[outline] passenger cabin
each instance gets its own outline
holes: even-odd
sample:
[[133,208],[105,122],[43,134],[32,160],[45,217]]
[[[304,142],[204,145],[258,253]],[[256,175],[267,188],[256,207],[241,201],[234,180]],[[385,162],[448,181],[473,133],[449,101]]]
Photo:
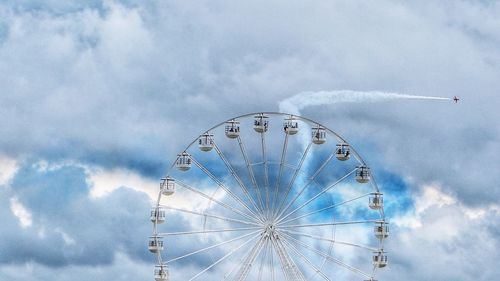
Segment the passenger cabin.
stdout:
[[369,207],[374,210],[378,210],[382,208],[383,206],[383,194],[381,193],[374,193],[370,195],[369,200]]
[[374,267],[381,268],[385,267],[387,264],[387,255],[382,251],[378,252],[374,252],[373,259],[373,263]]
[[384,222],[379,222],[381,223],[376,223],[374,227],[374,233],[376,237],[377,238],[381,240],[387,238],[389,235],[389,229],[388,224]]
[[162,178],[160,184],[160,189],[162,194],[167,196],[172,195],[175,191],[175,180],[169,177],[165,177],[167,178]]
[[261,114],[254,116],[254,130],[257,132],[262,133],[267,132],[268,128],[268,121],[267,119],[268,117],[262,113]]
[[208,132],[200,136],[198,143],[199,147],[200,150],[206,152],[211,151],[213,148],[214,147],[213,134],[209,134]]
[[176,166],[179,170],[184,171],[186,171],[190,169],[191,167],[191,161],[192,163],[190,156],[187,152],[182,152],[184,153],[179,154],[177,159],[176,162]]
[[318,125],[317,127],[312,128],[312,142],[315,144],[322,144],[326,142],[326,129]]
[[154,273],[155,281],[168,281],[168,276],[169,274],[167,265],[156,265]]
[[285,134],[294,135],[298,133],[299,130],[298,123],[293,116],[288,117],[290,118],[285,119],[283,126]]
[[337,159],[341,161],[345,161],[349,159],[350,157],[350,149],[349,144],[343,142],[336,145],[336,150],[335,154]]
[[225,135],[229,138],[233,139],[238,137],[240,133],[240,129],[239,122],[233,119],[231,120],[226,122],[225,131]]
[[157,253],[163,250],[163,241],[162,237],[150,237],[148,244],[148,247],[149,251],[153,253]]
[[362,165],[364,166],[358,166],[356,172],[356,181],[360,183],[365,183],[369,182],[371,177],[370,174],[370,169],[366,166]]
[[154,208],[151,210],[151,214],[150,218],[153,223],[161,224],[161,223],[165,222],[166,213],[164,209],[160,207],[156,207],[158,208]]

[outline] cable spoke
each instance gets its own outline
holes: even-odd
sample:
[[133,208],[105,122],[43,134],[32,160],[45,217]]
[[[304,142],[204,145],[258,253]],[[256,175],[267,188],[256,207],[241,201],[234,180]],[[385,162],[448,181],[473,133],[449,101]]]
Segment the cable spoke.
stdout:
[[296,212],[304,207],[331,189],[344,180],[357,170],[357,168],[356,168],[351,171],[338,180],[336,182],[325,188],[313,197],[308,200],[300,206],[292,211],[290,212],[286,215],[278,220],[277,223],[285,219]]
[[214,248],[242,239],[260,232],[258,229],[257,231],[234,238],[230,240],[224,241],[208,247],[203,248],[187,254],[174,258],[171,259],[165,262],[165,264],[166,264],[185,258],[195,254],[203,252],[211,249]]
[[235,263],[235,264],[224,276],[224,277],[223,281],[228,279],[233,272],[238,268],[240,268],[243,261],[245,257],[249,255],[253,248],[254,247],[250,247],[246,253],[242,255],[242,256],[239,263]]
[[189,231],[175,232],[159,233],[156,235],[160,237],[169,236],[184,235],[197,234],[214,233],[227,232],[246,231],[250,230],[263,229],[260,227],[250,227],[246,228],[231,228],[225,229],[205,230]]
[[383,221],[379,220],[364,220],[360,221],[356,221],[336,222],[325,223],[307,224],[287,225],[280,225],[279,228],[293,228],[312,227],[330,226],[339,225],[350,225],[354,224],[373,223],[383,223]]
[[244,259],[243,263],[238,272],[238,273],[234,279],[236,281],[241,281],[246,279],[256,258],[260,253],[264,244],[264,237],[261,237],[261,238],[258,243],[254,246],[250,252],[250,254]]
[[320,274],[320,275],[324,280],[331,281],[325,273],[324,273],[317,267],[303,254],[294,246],[289,242],[285,239],[283,239],[284,243],[288,245],[289,249],[303,259],[307,264],[313,268],[316,273]]
[[191,281],[195,279],[209,270],[232,255],[237,251],[247,244],[249,243],[260,235],[261,234],[257,234],[257,235],[251,238],[228,253],[216,261],[200,272],[188,280]]
[[[245,162],[248,173],[252,183],[254,186],[256,192],[255,192],[257,196],[258,202],[262,210],[264,210],[264,205],[260,189],[257,183],[253,170],[252,165],[249,160],[245,147],[242,140],[240,136],[239,135],[237,139],[243,157]],[[261,213],[264,214],[264,212]]]
[[250,208],[240,197],[235,194],[221,181],[214,175],[205,167],[193,157],[191,155],[192,162],[197,166],[208,176],[229,195],[235,200],[243,207],[254,216],[260,220],[262,221],[261,217],[258,215],[252,210]]
[[312,142],[309,142],[308,146],[307,146],[302,155],[297,168],[294,169],[294,173],[287,187],[287,190],[281,201],[277,210],[278,210],[273,216],[275,217],[273,218],[280,217],[276,214],[280,214],[288,196],[292,188],[300,170],[301,170],[303,164],[305,159],[307,156],[310,149],[312,145]]
[[271,241],[274,242],[274,246],[279,258],[280,258],[280,262],[287,279],[296,280],[303,280],[305,281],[305,278],[300,270],[296,265],[293,260],[288,254],[281,241],[280,238],[276,237],[273,234],[271,237]]
[[365,197],[373,193],[367,193],[362,195],[345,201],[327,206],[323,208],[307,213],[298,217],[292,218],[288,220],[281,222],[281,224],[285,224],[289,222],[293,221],[318,213],[322,212],[329,209],[335,208],[337,207],[348,203]]
[[334,153],[330,153],[329,157],[327,158],[317,170],[309,179],[308,181],[302,188],[293,198],[285,208],[279,213],[278,218],[282,216],[293,204],[302,194],[306,189],[314,180],[321,172],[327,165],[330,162],[334,155]]
[[264,249],[262,252],[262,256],[260,262],[258,274],[258,278],[257,281],[261,281],[262,280],[264,264],[267,257],[268,252],[269,240],[270,239],[266,239],[265,242]]
[[198,212],[190,210],[182,209],[169,206],[165,205],[158,205],[162,208],[176,211],[181,212],[207,217],[214,218],[230,222],[234,222],[248,225],[261,226],[262,224],[255,223],[253,222],[230,218],[225,217],[211,214]]
[[218,204],[226,209],[238,214],[246,218],[256,222],[262,222],[256,218],[249,215],[235,208],[208,195],[199,190],[184,183],[178,180],[175,181],[179,184],[178,185],[191,191],[209,200]]
[[280,231],[301,236],[310,238],[315,240],[319,240],[333,243],[342,245],[351,246],[368,250],[372,251],[379,251],[379,249],[372,247],[367,246],[348,242],[340,241],[335,239],[331,239],[313,235],[305,233],[289,230],[281,229]]
[[270,197],[269,190],[269,182],[268,167],[266,151],[265,134],[264,132],[261,132],[261,140],[262,156],[264,164],[264,178],[265,182],[266,198],[266,210],[265,208],[266,214],[266,218],[269,219],[269,212],[268,214],[270,207],[269,208],[270,201],[269,203],[270,200],[269,195]]
[[258,213],[262,214],[263,210],[259,209],[253,198],[250,194],[247,188],[232,166],[223,153],[219,148],[215,141],[213,141],[213,144],[216,151],[219,156],[224,163],[226,167],[238,184],[247,198]]
[[281,157],[279,165],[279,172],[276,180],[274,194],[272,201],[272,212],[273,216],[274,216],[277,206],[278,193],[281,180],[285,161],[288,144],[288,140],[289,134],[285,132],[285,136],[282,149]]
[[285,236],[293,242],[323,257],[332,262],[345,268],[366,278],[370,278],[372,277],[368,274],[359,269],[349,265],[330,255],[316,249],[306,244],[299,240],[292,237],[291,236],[284,233],[280,233]]

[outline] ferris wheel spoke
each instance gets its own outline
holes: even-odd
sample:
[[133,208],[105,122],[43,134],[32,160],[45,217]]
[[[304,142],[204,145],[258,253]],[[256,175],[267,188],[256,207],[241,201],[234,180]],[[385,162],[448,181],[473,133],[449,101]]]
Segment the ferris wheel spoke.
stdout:
[[332,209],[351,202],[365,197],[373,193],[367,193],[362,195],[339,203],[333,204],[330,205],[314,211],[301,215],[297,217],[286,220],[281,222],[281,224],[285,224],[290,222],[293,221],[298,220],[305,217],[328,210],[328,209]]
[[266,258],[267,258],[268,250],[269,239],[266,239],[265,242],[264,247],[262,252],[262,256],[260,260],[260,263],[259,268],[257,281],[262,281],[263,271]]
[[247,198],[258,213],[261,214],[263,213],[263,210],[259,209],[259,208],[245,185],[232,166],[218,146],[214,140],[213,144],[216,151],[219,156],[224,163],[226,167],[238,184]]
[[264,185],[266,193],[266,207],[265,211],[267,212],[266,217],[269,218],[269,213],[268,213],[270,208],[269,203],[270,205],[269,181],[269,177],[266,148],[265,136],[265,132],[261,132],[261,144],[262,156],[264,164],[264,181],[265,181]]
[[246,218],[252,221],[254,221],[258,223],[262,222],[256,218],[251,216],[246,213],[214,198],[197,189],[177,180],[178,185],[193,192],[210,201],[214,202],[228,210],[229,210]]
[[245,280],[248,275],[255,260],[260,253],[264,244],[264,237],[261,237],[257,244],[255,244],[252,248],[250,252],[244,259],[237,274],[233,280],[236,281],[240,281]]
[[261,224],[249,221],[245,221],[237,219],[225,217],[223,216],[215,215],[203,212],[198,212],[190,210],[182,209],[169,206],[165,205],[158,205],[162,208],[180,212],[192,214],[201,216],[206,217],[218,219],[226,221],[231,222],[239,223],[248,225],[261,226]]
[[[258,186],[252,166],[253,166],[250,162],[243,142],[240,136],[237,137],[237,138],[240,149],[241,152],[244,159],[248,174],[254,187],[258,202],[261,209],[264,210],[264,205],[259,186]],[[262,211],[262,215],[264,212]]]
[[208,176],[218,185],[229,195],[251,214],[256,218],[263,222],[262,218],[252,210],[250,208],[242,199],[233,192],[222,182],[205,167],[193,157],[191,157],[192,162],[197,166]]
[[376,223],[384,223],[384,221],[380,220],[361,220],[359,221],[352,221],[336,222],[322,223],[306,224],[286,225],[279,225],[279,229],[286,228],[295,228],[314,227],[330,226],[341,225],[351,225],[355,224]]
[[200,234],[212,233],[231,232],[245,231],[261,229],[261,227],[249,227],[247,228],[233,228],[223,229],[203,230],[190,231],[172,232],[158,233],[157,235],[158,237],[173,236],[183,235]]
[[300,170],[301,170],[303,164],[305,159],[307,156],[312,145],[312,142],[309,142],[308,146],[307,146],[302,155],[298,165],[299,166],[294,169],[294,173],[287,187],[285,194],[281,200],[278,208],[274,215],[274,218],[278,217],[277,214],[279,214],[281,211],[292,188]]
[[234,264],[229,271],[224,274],[222,281],[227,280],[236,269],[241,267],[241,263],[242,264],[245,257],[250,254],[250,253],[253,248],[254,247],[250,247],[242,256],[239,260],[239,262]]
[[327,165],[330,162],[334,155],[332,152],[328,157],[316,171],[308,180],[308,181],[301,189],[293,198],[282,211],[278,214],[278,218],[282,216],[295,202],[302,194],[306,189],[315,179]]
[[366,278],[371,278],[371,275],[368,274],[363,271],[340,260],[332,256],[331,255],[318,250],[310,246],[299,240],[292,237],[291,236],[284,233],[280,233],[284,236],[291,241],[319,255],[332,262],[353,272]]
[[271,280],[274,281],[275,281],[275,276],[274,259],[274,255],[272,242],[269,238],[269,258],[268,263],[270,268],[271,274]]
[[355,247],[365,249],[373,252],[374,251],[379,251],[380,249],[364,245],[353,243],[342,241],[338,241],[340,240],[326,238],[296,231],[290,230],[281,229],[280,232],[285,232],[285,233],[297,235],[310,238],[316,240],[324,241],[334,243],[332,244],[337,244]]
[[285,132],[285,138],[284,138],[282,150],[281,157],[279,165],[279,171],[278,175],[276,179],[275,186],[274,195],[272,201],[272,207],[271,209],[273,217],[277,207],[277,203],[279,187],[280,185],[284,167],[287,150],[288,144],[288,140],[289,134]]
[[275,250],[279,258],[281,266],[285,275],[287,279],[294,280],[301,280],[305,281],[305,278],[302,273],[286,250],[283,244],[280,239],[273,236],[271,236],[271,240],[274,244]]
[[306,206],[334,187],[343,181],[357,170],[357,167],[342,177],[332,184],[322,190],[317,194],[292,211],[287,214],[281,218],[278,219],[277,223],[278,223],[295,213],[299,210]]
[[315,273],[319,274],[324,280],[331,281],[328,277],[321,269],[316,266],[302,253],[294,246],[289,242],[285,239],[283,239],[284,242],[288,247],[293,252],[304,260],[306,264],[307,264],[312,268],[314,269]]
[[222,257],[213,263],[211,264],[200,272],[198,273],[190,279],[188,280],[191,281],[197,278],[212,268],[231,256],[232,255],[246,245],[256,238],[260,236],[260,234],[256,234],[258,235],[254,236],[245,242],[240,245],[236,248],[232,250]]
[[260,231],[258,230],[253,232],[225,241],[194,251],[178,257],[174,258],[171,259],[163,263],[166,264],[185,258],[211,249],[216,248],[229,243],[246,238],[247,237],[258,233]]

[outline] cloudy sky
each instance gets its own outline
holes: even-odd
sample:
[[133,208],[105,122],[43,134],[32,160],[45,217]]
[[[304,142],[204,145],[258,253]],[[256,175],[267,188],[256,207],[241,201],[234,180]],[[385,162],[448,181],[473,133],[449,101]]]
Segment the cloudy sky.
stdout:
[[499,90],[500,84],[500,3],[496,1],[285,1],[111,1],[7,0],[0,2],[0,136],[0,280],[152,280],[154,261],[145,246],[152,227],[147,217],[158,187],[158,181],[177,154],[202,131],[217,123],[248,112],[278,111],[280,102],[303,91],[351,90],[396,92],[405,94],[462,98],[458,104],[443,101],[407,100],[320,105],[304,108],[300,113],[329,126],[350,141],[388,187],[384,191],[398,207],[390,213],[392,235],[388,246],[390,266],[378,274],[380,280],[495,280],[500,274],[498,265],[500,241],[500,161]]

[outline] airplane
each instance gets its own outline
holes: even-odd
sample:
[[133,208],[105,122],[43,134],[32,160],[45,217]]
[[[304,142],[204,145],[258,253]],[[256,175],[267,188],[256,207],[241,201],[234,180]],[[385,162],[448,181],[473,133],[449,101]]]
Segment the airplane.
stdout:
[[456,96],[454,96],[453,101],[454,99],[455,103],[459,103],[458,102],[460,99]]

